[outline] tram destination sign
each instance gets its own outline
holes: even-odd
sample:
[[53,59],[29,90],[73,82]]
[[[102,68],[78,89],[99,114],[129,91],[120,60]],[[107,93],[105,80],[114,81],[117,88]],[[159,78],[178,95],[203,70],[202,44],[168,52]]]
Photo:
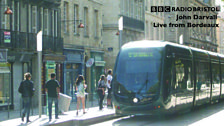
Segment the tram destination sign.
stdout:
[[129,58],[136,57],[153,57],[153,53],[151,52],[129,52],[128,55]]
[[7,51],[9,50],[5,49],[0,49],[0,62],[7,62]]

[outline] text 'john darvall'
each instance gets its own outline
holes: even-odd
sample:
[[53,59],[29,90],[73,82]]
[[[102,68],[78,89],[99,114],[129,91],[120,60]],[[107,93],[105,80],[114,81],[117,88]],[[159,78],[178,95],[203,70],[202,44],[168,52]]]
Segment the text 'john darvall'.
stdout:
[[205,16],[194,15],[192,16],[180,15],[176,15],[176,21],[180,20],[184,20],[188,19],[186,20],[197,19],[204,20],[205,19],[209,19],[214,20],[212,19],[217,19],[217,15]]

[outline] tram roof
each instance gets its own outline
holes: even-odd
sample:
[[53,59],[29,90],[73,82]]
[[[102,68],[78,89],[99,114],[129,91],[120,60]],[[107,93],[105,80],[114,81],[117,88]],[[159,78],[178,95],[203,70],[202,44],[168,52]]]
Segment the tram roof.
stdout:
[[132,41],[127,43],[122,46],[123,50],[125,48],[137,48],[135,47],[139,48],[152,47],[166,47],[164,46],[168,45],[176,47],[188,49],[194,51],[192,52],[207,53],[205,54],[210,55],[222,57],[224,58],[224,55],[222,54],[217,53],[201,49],[193,47],[189,47],[184,45],[181,45],[179,44],[166,41],[158,40],[141,40],[139,41]]
[[142,40],[140,41],[132,41],[127,43],[122,46],[122,48],[137,48],[135,47],[139,48],[152,47],[164,47],[166,45],[163,41],[153,40]]
[[135,47],[139,48],[152,47],[165,47],[166,45],[170,45],[176,47],[188,49],[190,48],[187,46],[181,45],[179,44],[166,41],[158,40],[141,40],[139,41],[132,41],[127,43],[122,46],[122,48],[137,48]]

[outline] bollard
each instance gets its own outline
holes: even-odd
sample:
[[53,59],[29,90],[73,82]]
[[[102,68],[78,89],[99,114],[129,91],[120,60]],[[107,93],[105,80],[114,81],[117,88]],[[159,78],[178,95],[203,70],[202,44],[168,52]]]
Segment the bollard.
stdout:
[[9,103],[9,97],[7,96],[6,95],[8,107],[8,120],[10,116],[9,113],[9,108],[10,110]]

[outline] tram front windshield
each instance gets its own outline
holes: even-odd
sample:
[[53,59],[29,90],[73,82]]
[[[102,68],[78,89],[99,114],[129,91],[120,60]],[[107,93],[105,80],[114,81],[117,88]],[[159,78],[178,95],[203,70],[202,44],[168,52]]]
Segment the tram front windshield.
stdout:
[[159,89],[159,82],[161,67],[162,48],[132,48],[123,50],[120,52],[115,70],[114,78],[116,83],[114,86],[115,94],[123,95],[132,94],[148,94],[155,95],[158,93]]

